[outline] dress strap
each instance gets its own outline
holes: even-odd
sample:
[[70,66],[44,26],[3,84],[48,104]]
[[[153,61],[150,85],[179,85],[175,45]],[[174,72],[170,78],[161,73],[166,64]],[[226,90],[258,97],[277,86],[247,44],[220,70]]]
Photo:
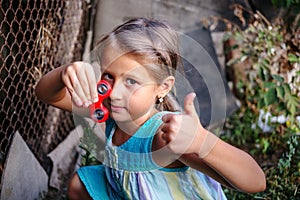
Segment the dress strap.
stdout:
[[107,137],[106,153],[107,159],[107,163],[110,167],[125,170],[136,170],[141,171],[158,169],[162,168],[156,164],[152,158],[152,147],[153,139],[158,129],[162,123],[162,116],[170,112],[159,112],[154,115],[141,126],[133,136],[120,146],[113,146],[111,141],[114,133],[115,122],[112,127],[112,122],[108,122],[106,131]]

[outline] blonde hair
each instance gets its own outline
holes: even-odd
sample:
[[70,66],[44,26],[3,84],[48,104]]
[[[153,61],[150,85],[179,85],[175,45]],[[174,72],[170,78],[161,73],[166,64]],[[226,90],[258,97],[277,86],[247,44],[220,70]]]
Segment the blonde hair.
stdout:
[[[131,55],[145,63],[145,66],[157,82],[160,85],[167,76],[174,76],[177,69],[181,64],[181,59],[179,54],[178,39],[177,33],[166,23],[158,20],[143,18],[134,18],[116,27],[113,31],[101,38],[98,43],[99,47],[99,59],[101,62],[101,55],[105,47],[111,47],[115,50],[122,51],[123,53]],[[166,96],[162,102],[157,101],[158,109],[163,110],[173,111],[177,110],[173,104],[169,96]]]

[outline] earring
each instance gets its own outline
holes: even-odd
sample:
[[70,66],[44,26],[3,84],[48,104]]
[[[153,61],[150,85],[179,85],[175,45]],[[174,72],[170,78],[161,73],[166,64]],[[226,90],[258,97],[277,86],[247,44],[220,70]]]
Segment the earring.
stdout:
[[163,97],[161,97],[158,99],[161,104],[164,100]]

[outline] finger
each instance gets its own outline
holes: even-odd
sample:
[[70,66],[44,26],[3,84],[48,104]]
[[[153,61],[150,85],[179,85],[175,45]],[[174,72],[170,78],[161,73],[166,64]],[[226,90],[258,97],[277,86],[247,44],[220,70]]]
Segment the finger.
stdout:
[[77,77],[79,84],[80,85],[76,85],[78,88],[78,94],[82,96],[82,98],[86,99],[87,100],[83,103],[87,105],[88,105],[92,103],[91,98],[89,83],[89,81],[86,75],[86,71],[85,67],[82,67],[77,73]]
[[[72,98],[74,98],[75,102],[82,102],[80,106],[88,107],[87,106],[89,105],[88,100],[81,86],[81,83],[79,79],[78,78],[77,74],[74,71],[74,74],[71,74],[69,78],[70,78],[71,86],[73,90],[72,94]],[[78,100],[79,98],[80,100],[80,101]]]
[[[91,77],[93,77],[94,80],[95,78],[93,76],[93,69],[91,65],[87,63],[81,62],[76,62],[72,65],[74,65],[75,71],[77,76],[82,90],[85,95],[85,97],[92,103],[91,99],[90,84],[90,80],[88,79]],[[89,75],[86,75],[91,73],[92,74],[89,78],[88,76]],[[95,85],[95,80],[94,83]]]
[[97,90],[97,86],[96,79],[94,71],[92,67],[89,67],[87,71],[86,70],[86,75],[88,82],[89,80],[89,85],[90,97],[92,102],[97,102],[98,100]]
[[78,95],[75,92],[71,82],[70,79],[67,79],[64,81],[67,89],[70,94],[72,100],[75,104],[76,105],[79,107],[81,107],[83,103],[82,102]]
[[166,143],[167,144],[171,142],[171,141],[175,139],[174,138],[173,134],[171,134],[163,133],[161,137],[162,137],[162,138]]
[[82,106],[83,102],[82,101],[76,93],[73,83],[75,81],[71,81],[72,78],[74,80],[73,76],[74,77],[76,77],[76,75],[75,71],[73,67],[73,65],[68,65],[70,66],[66,66],[62,74],[62,80],[64,83],[66,87],[69,92],[73,102],[78,106]]
[[187,115],[198,116],[198,115],[195,108],[194,103],[195,102],[193,102],[196,96],[196,95],[194,92],[189,94],[185,97],[184,102],[184,111]]
[[[175,139],[175,135],[177,134],[172,133],[174,132],[169,131],[165,128],[164,128],[160,130],[161,137],[165,142],[167,144],[171,142],[171,141]],[[163,129],[167,131],[166,132],[164,131],[163,130]]]
[[166,123],[170,122],[173,118],[174,114],[166,114],[162,117],[162,121],[165,123]]
[[170,132],[170,130],[169,123],[165,123],[161,126],[160,130],[164,133],[166,133]]
[[180,129],[180,124],[179,126],[177,125],[179,124],[171,122],[173,123],[165,123],[161,126],[160,130],[162,133],[162,137],[166,142],[170,142],[176,138],[177,134],[178,134]]

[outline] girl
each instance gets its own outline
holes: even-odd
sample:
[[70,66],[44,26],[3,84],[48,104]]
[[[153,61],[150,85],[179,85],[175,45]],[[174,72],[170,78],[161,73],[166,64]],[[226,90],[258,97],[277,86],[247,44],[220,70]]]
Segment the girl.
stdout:
[[[113,89],[105,104],[110,112],[110,117],[106,122],[106,136],[105,159],[103,165],[83,167],[76,172],[70,182],[68,192],[69,199],[169,199],[226,199],[219,183],[228,187],[251,193],[259,192],[265,189],[265,178],[264,173],[250,155],[226,143],[207,130],[203,128],[196,113],[193,102],[195,93],[187,95],[184,102],[184,113],[177,112],[170,95],[175,80],[174,73],[180,62],[176,33],[166,24],[160,21],[141,18],[135,18],[119,26],[100,40],[98,57],[102,73],[101,78],[109,82]],[[97,100],[96,81],[92,66],[83,62],[77,62],[54,69],[44,76],[39,82],[36,89],[37,96],[45,102],[62,109],[79,114],[84,114],[90,105]]]

